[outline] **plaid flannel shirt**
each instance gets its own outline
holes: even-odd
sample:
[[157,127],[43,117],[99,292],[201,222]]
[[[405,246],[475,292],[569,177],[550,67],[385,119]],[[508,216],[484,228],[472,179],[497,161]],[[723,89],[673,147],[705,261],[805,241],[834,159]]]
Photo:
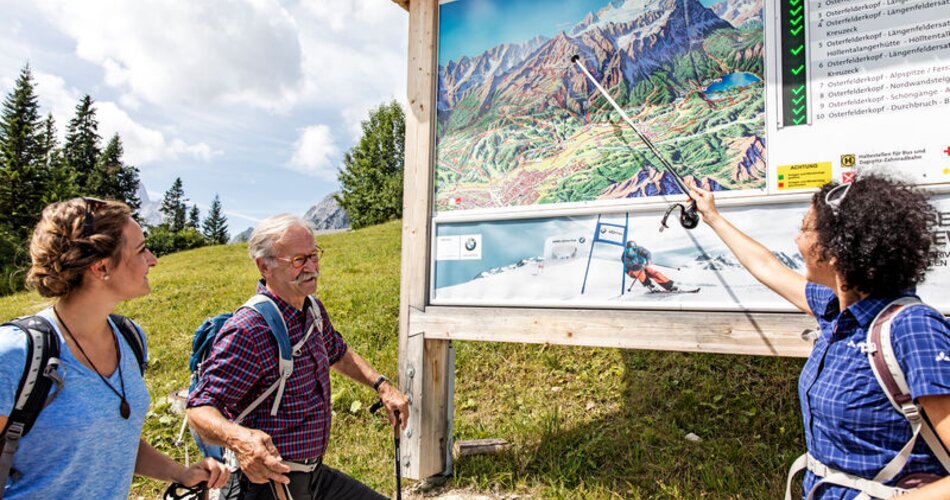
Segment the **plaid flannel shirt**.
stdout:
[[[809,305],[820,325],[821,333],[799,379],[799,395],[803,416],[807,450],[827,466],[865,478],[873,478],[911,438],[910,428],[905,418],[895,410],[875,378],[866,355],[860,348],[866,343],[867,330],[878,313],[896,297],[869,297],[839,312],[838,299],[830,288],[808,282],[806,293]],[[892,342],[896,356],[906,377],[912,397],[916,400],[922,396],[950,394],[950,322],[929,308],[913,307],[901,312],[892,322]],[[915,472],[946,473],[920,437],[908,462],[897,478]],[[859,493],[855,490],[834,486],[824,486],[815,495],[822,499],[850,499]],[[807,470],[803,485],[806,494],[817,480],[815,475]],[[913,296],[912,291],[899,296]]]
[[[312,333],[300,355],[294,358],[294,368],[275,416],[269,415],[276,395],[272,394],[245,418],[241,425],[268,433],[284,459],[303,460],[321,458],[326,451],[331,427],[331,394],[329,368],[346,353],[347,345],[339,333],[334,330],[322,302],[317,301],[323,320],[322,335],[318,328]],[[278,378],[278,352],[276,343],[263,317],[254,309],[242,308],[227,321],[217,335],[212,351],[205,362],[204,375],[189,397],[188,407],[209,405],[215,407],[227,418],[233,420]],[[285,320],[292,344],[298,343],[314,319],[308,311],[300,311],[267,290],[262,282],[258,283],[257,292],[266,295],[277,304]]]

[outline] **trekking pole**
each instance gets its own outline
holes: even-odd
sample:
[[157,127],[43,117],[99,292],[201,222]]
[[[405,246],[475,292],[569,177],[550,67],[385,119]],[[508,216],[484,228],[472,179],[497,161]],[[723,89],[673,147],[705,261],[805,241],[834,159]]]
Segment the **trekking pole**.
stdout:
[[[635,133],[654,155],[672,175],[675,182],[685,195],[689,196],[689,189],[682,177],[649,139],[638,130],[631,119],[591,74],[580,60],[580,56],[574,54],[570,59],[584,74],[593,84],[598,91],[612,106],[626,123]],[[680,222],[685,229],[693,229],[698,225],[699,219],[695,200],[691,200],[688,207],[678,203],[671,206],[662,219],[660,232],[667,228],[666,221],[673,210],[678,206],[681,211]]]
[[396,499],[401,500],[401,478],[400,455],[400,413],[397,409],[395,412],[394,438],[395,448],[395,463],[396,485]]
[[[400,456],[400,414],[398,410],[394,411],[395,416],[394,433],[395,463],[396,485],[396,500],[401,500],[401,477]],[[369,408],[370,414],[374,414],[384,406],[381,400],[379,400]]]

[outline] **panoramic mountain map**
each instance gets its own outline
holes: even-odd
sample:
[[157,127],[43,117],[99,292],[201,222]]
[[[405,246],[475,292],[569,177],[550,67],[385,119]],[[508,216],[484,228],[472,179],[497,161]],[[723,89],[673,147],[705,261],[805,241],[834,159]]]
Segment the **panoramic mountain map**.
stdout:
[[440,5],[436,156],[436,210],[443,211],[647,197],[682,193],[670,173],[571,60],[574,54],[687,182],[711,190],[764,190],[766,183],[762,0],[629,0],[625,1],[457,0]]

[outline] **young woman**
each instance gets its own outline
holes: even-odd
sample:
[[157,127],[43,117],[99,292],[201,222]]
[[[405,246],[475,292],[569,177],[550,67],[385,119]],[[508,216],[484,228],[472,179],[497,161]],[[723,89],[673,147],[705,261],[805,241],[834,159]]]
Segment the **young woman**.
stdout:
[[[135,354],[108,316],[120,302],[150,293],[147,273],[158,261],[146,247],[143,232],[124,203],[83,198],[48,205],[34,231],[30,247],[32,265],[26,282],[42,296],[56,299],[53,305],[38,314],[54,326],[61,345],[59,373],[65,378],[63,388],[38,417],[31,431],[23,437],[13,460],[12,473],[4,486],[4,499],[33,498],[127,498],[134,474],[190,486],[205,482],[211,487],[220,487],[228,477],[225,467],[210,458],[186,468],[155,450],[140,437],[150,400]],[[26,360],[27,335],[17,327],[0,326],[0,428],[5,428]]]
[[[910,426],[904,416],[894,409],[874,376],[866,354],[861,348],[867,338],[867,329],[880,311],[896,298],[913,295],[915,286],[923,280],[935,241],[930,226],[936,212],[922,193],[903,183],[872,176],[841,185],[828,184],[815,194],[795,242],[805,262],[805,276],[785,267],[771,251],[737,229],[717,211],[712,194],[696,188],[691,194],[704,220],[757,279],[803,311],[817,318],[821,332],[799,379],[799,396],[803,414],[807,451],[814,458],[803,482],[804,496],[825,499],[855,498],[860,492],[854,488],[825,483],[811,470],[822,471],[822,466],[857,478],[874,479],[911,439]],[[941,354],[950,352],[950,325],[938,312],[926,307],[908,307],[891,322],[892,343],[914,400],[920,404],[942,443],[950,443],[950,365]],[[887,486],[912,473],[948,474],[922,439],[918,439],[908,460]],[[901,498],[950,498],[950,479],[944,477]]]

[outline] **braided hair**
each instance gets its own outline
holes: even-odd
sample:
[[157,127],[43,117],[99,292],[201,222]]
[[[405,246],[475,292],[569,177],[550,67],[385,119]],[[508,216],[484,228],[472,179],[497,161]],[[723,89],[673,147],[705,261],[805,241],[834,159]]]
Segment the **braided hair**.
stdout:
[[25,283],[44,297],[64,297],[82,287],[85,271],[97,261],[108,258],[115,264],[120,263],[123,238],[123,229],[131,216],[131,210],[125,203],[114,201],[97,202],[95,207],[81,197],[51,204],[43,210],[40,220],[34,230],[30,244],[31,266]]

